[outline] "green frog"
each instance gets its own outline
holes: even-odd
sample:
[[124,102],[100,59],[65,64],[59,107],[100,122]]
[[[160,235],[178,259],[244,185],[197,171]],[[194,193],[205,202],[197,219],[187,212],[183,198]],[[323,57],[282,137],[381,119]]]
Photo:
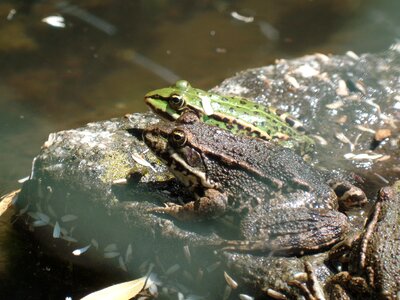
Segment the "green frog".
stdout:
[[156,90],[145,94],[145,102],[155,113],[168,120],[176,120],[185,110],[189,109],[196,112],[201,120],[205,123],[229,130],[234,133],[257,137],[267,140],[273,140],[285,147],[292,148],[296,150],[303,155],[310,153],[314,148],[314,141],[309,136],[305,135],[305,130],[301,122],[292,117],[287,113],[278,109],[259,104],[242,97],[234,96],[224,96],[194,88],[185,80],[180,80],[173,86]]
[[[357,297],[376,299],[385,299],[389,300],[400,299],[400,207],[400,181],[397,181],[393,186],[385,187],[380,190],[378,194],[378,199],[369,216],[365,227],[360,236],[351,242],[345,241],[342,243],[350,245],[349,262],[348,271],[341,272],[332,277],[328,286],[331,287],[332,299],[350,299],[350,295],[354,295]],[[333,248],[331,252],[336,251]]]
[[338,202],[336,194],[324,181],[319,173],[310,166],[299,156],[289,149],[264,140],[234,134],[229,131],[203,123],[193,111],[187,111],[174,122],[159,123],[146,128],[143,133],[144,142],[167,166],[177,179],[185,185],[194,196],[195,200],[179,205],[174,204],[167,207],[154,209],[153,212],[167,213],[180,220],[216,218],[228,214],[239,216],[241,239],[226,242],[225,249],[271,251],[289,254],[315,250],[329,246],[339,241],[348,230],[349,226],[347,216],[337,210]]

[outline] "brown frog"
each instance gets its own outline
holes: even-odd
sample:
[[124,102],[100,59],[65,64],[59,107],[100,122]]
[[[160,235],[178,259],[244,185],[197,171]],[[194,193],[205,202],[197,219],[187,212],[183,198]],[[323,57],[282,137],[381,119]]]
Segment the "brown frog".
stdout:
[[[351,297],[359,298],[382,299],[400,299],[400,181],[398,181],[392,186],[383,188],[379,191],[377,201],[375,205],[372,209],[364,229],[360,236],[350,243],[348,243],[351,247],[348,254],[349,260],[348,271],[341,272],[332,277],[328,285],[331,289],[332,299],[352,299]],[[334,255],[336,249],[332,249],[331,255]],[[341,248],[339,244],[337,248]]]
[[167,213],[181,220],[216,218],[229,214],[240,217],[240,240],[226,241],[226,249],[282,252],[286,254],[301,253],[320,249],[336,243],[347,233],[349,226],[347,216],[337,210],[338,202],[336,194],[324,181],[321,175],[291,150],[267,141],[237,135],[225,130],[199,122],[197,115],[188,111],[181,116],[177,122],[161,123],[150,126],[144,130],[143,137],[146,144],[168,167],[178,180],[182,182],[194,195],[196,201],[190,201],[182,205],[173,204],[167,207],[154,209],[153,212]]

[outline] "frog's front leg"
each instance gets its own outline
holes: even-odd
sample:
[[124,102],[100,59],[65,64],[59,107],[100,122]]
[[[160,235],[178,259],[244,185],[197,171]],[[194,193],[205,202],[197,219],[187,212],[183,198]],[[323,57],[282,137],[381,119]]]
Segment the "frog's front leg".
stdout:
[[255,211],[257,215],[250,214],[242,221],[241,228],[242,235],[246,240],[235,240],[227,241],[224,250],[237,251],[253,251],[272,252],[275,254],[292,255],[296,255],[319,250],[332,245],[342,240],[349,230],[349,224],[347,216],[335,210],[321,209],[297,208],[288,208],[284,209],[278,209],[270,211],[265,214],[259,213],[260,209]]
[[188,202],[183,205],[174,204],[170,204],[166,207],[149,209],[151,212],[166,213],[181,221],[196,220],[200,220],[216,218],[224,213],[227,207],[228,200],[226,194],[222,193],[215,189],[208,189],[204,191],[204,196],[198,198],[197,200]]

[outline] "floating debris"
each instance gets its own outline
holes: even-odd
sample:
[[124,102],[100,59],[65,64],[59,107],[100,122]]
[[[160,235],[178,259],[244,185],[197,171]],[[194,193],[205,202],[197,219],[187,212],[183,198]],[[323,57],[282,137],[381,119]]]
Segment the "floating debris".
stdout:
[[228,275],[226,271],[224,271],[224,277],[227,283],[232,289],[236,289],[238,287],[238,283],[229,275]]
[[356,154],[352,153],[348,153],[344,155],[344,158],[350,160],[375,160],[380,158],[384,155],[380,154],[372,154],[364,153]]
[[50,16],[42,19],[42,22],[46,23],[51,26],[58,28],[65,28],[65,21],[63,17],[59,15],[55,16]]
[[213,114],[214,112],[214,111],[211,105],[211,101],[210,97],[206,96],[200,95],[202,106],[204,110],[204,113],[208,116]]
[[242,300],[254,300],[255,298],[251,296],[244,294],[239,294],[239,299]]
[[112,244],[109,244],[106,246],[105,247],[103,250],[104,252],[108,252],[117,251],[118,249],[117,245],[114,243],[110,243]]
[[284,77],[285,80],[296,89],[299,89],[300,88],[300,84],[298,83],[297,79],[291,76],[286,74]]
[[232,292],[232,288],[228,285],[227,285],[224,291],[224,293],[222,299],[225,300],[229,299],[230,296]]
[[320,145],[325,146],[329,143],[321,136],[319,135],[311,135],[313,138],[317,140]]
[[19,179],[17,182],[21,184],[29,180],[30,178],[30,176],[26,176],[26,177]]
[[53,229],[53,238],[60,238],[61,236],[61,229],[59,224],[57,220],[56,222]]
[[355,52],[351,51],[347,51],[346,53],[346,57],[347,56],[355,60],[358,60],[359,58],[359,57]]
[[349,144],[350,148],[350,151],[354,151],[354,147],[355,147],[353,143],[350,140],[350,139],[345,136],[344,133],[340,132],[336,132],[335,135],[336,138],[342,142],[346,144]]
[[107,252],[103,253],[103,257],[109,259],[110,259],[120,256],[120,252],[116,252],[118,251],[114,252]]
[[338,100],[338,101],[328,104],[325,106],[329,109],[337,109],[343,106],[344,104],[345,103],[341,100]]
[[87,251],[91,246],[92,245],[87,245],[87,246],[77,249],[73,251],[72,252],[73,255],[78,256],[79,256]]
[[78,216],[70,214],[66,214],[68,215],[65,215],[61,217],[61,221],[65,223],[68,222],[74,221],[74,220],[78,219]]
[[375,134],[376,131],[372,129],[361,125],[358,125],[355,127],[361,131],[368,132],[374,134]]
[[339,80],[338,84],[338,88],[336,90],[336,94],[339,96],[347,96],[349,95],[349,91],[347,87],[346,82],[343,80]]
[[307,65],[303,65],[298,68],[294,70],[294,73],[296,73],[300,75],[305,78],[310,78],[319,75],[320,72],[309,65],[305,64]]
[[152,284],[151,280],[145,276],[138,279],[132,281],[116,284],[98,291],[92,293],[82,298],[81,300],[106,300],[110,299],[119,300],[127,300],[132,298],[139,294],[143,290],[147,288],[148,286]]
[[179,264],[174,264],[165,271],[165,275],[170,275],[176,272],[181,268]]
[[132,255],[133,253],[132,246],[133,245],[129,244],[125,253],[125,263],[129,263],[132,259],[133,255]]
[[98,240],[92,239],[91,239],[91,243],[98,251],[99,247],[99,245],[97,241]]
[[385,178],[381,175],[375,172],[373,174],[379,178],[384,184],[388,184],[391,182]]
[[254,21],[254,17],[251,16],[247,17],[242,15],[235,11],[233,11],[232,10],[231,15],[234,19],[247,23],[250,23]]
[[119,266],[122,270],[126,272],[128,271],[127,268],[127,267],[122,256],[119,256],[118,260]]
[[279,30],[269,23],[265,21],[259,21],[258,23],[261,33],[267,38],[272,41],[276,41],[279,40],[280,35]]
[[138,154],[134,152],[131,155],[131,156],[137,163],[146,167],[148,167],[154,171],[155,173],[156,171],[156,170],[149,162],[144,159]]
[[184,245],[183,248],[184,255],[186,259],[186,260],[190,265],[191,263],[191,254],[190,249],[188,245]]
[[112,180],[112,184],[117,185],[126,185],[127,183],[127,179],[123,178],[119,179],[117,179],[113,181]]
[[[62,239],[69,242],[76,243],[78,242],[78,240],[72,237],[65,235],[66,236],[62,236],[61,239]],[[62,230],[64,228],[61,228],[61,232]]]

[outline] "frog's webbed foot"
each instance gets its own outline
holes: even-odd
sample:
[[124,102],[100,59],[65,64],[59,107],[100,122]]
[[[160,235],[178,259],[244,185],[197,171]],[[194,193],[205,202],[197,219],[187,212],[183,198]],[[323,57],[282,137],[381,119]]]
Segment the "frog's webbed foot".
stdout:
[[339,206],[340,210],[347,210],[353,207],[360,206],[366,204],[368,200],[363,190],[355,186],[349,182],[344,180],[332,179],[327,182],[334,191],[338,198]]
[[305,273],[301,274],[294,279],[288,282],[288,285],[293,286],[299,288],[301,292],[307,300],[324,300],[326,299],[324,294],[323,289],[319,282],[319,281],[314,272],[311,263],[307,261],[304,262]]
[[173,203],[168,203],[166,207],[155,208],[149,209],[150,212],[161,213],[166,213],[181,221],[199,220],[215,218],[221,215],[225,211],[227,204],[227,196],[219,191],[213,189],[209,189],[205,191],[205,195],[201,197],[195,201],[191,201],[182,205],[180,205]]

